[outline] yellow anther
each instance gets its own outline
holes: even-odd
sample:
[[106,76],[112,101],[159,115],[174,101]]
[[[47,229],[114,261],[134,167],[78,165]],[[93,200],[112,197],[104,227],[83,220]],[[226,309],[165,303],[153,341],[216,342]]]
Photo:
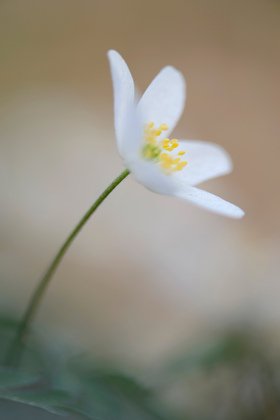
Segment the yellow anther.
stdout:
[[171,164],[167,162],[163,162],[161,166],[162,166],[162,168],[166,170],[170,170],[171,168]]
[[184,168],[187,164],[187,162],[185,161],[181,162],[177,165],[176,171],[177,169],[178,171]]
[[[179,157],[172,155],[172,153],[166,153],[172,151],[179,146],[178,139],[171,139],[166,138],[160,141],[157,140],[157,137],[161,135],[163,131],[169,130],[166,124],[161,124],[159,128],[154,128],[154,124],[155,123],[151,122],[144,126],[144,134],[143,157],[149,160],[153,160],[159,164],[161,169],[166,175],[170,175],[174,172],[179,171],[184,168],[187,162],[182,162]],[[183,151],[179,151],[176,156],[182,156],[186,153]]]
[[160,156],[160,160],[166,162],[172,162],[172,158],[165,153],[162,153]]

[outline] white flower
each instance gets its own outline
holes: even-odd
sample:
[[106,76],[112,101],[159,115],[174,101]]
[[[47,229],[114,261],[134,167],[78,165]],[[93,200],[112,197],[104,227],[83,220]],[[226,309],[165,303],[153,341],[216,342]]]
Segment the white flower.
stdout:
[[118,150],[126,166],[131,172],[137,181],[156,193],[172,195],[188,201],[211,211],[235,218],[241,218],[245,213],[238,207],[194,186],[209,179],[229,173],[232,169],[231,159],[224,149],[218,145],[202,141],[169,139],[168,137],[176,125],[184,109],[186,93],[186,87],[183,75],[171,66],[164,67],[148,87],[138,104],[135,100],[134,83],[132,76],[123,58],[116,51],[110,50],[108,54],[113,82],[114,96],[115,127]]

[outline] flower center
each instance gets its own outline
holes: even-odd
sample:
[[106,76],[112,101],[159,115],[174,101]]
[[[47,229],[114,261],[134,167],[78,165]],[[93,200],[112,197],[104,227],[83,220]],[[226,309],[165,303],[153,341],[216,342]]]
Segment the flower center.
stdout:
[[187,162],[180,159],[185,153],[184,151],[180,151],[175,154],[174,151],[179,145],[177,139],[173,139],[171,140],[167,138],[160,140],[156,139],[162,134],[162,130],[163,131],[169,130],[166,124],[161,124],[158,129],[154,128],[154,124],[155,123],[151,122],[144,126],[144,144],[142,150],[143,157],[148,160],[152,160],[159,164],[160,168],[166,175],[170,175],[174,172],[182,170],[187,164]]

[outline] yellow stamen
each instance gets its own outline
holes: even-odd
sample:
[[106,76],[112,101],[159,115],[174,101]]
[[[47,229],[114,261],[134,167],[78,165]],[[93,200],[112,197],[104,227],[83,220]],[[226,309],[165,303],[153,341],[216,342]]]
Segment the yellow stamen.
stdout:
[[178,163],[176,168],[174,169],[177,171],[179,171],[184,168],[187,164],[187,162],[185,161]]
[[178,139],[171,139],[166,138],[160,141],[159,142],[156,138],[162,134],[162,130],[163,131],[169,130],[166,124],[161,124],[159,128],[154,128],[154,123],[150,122],[144,126],[144,143],[142,151],[143,155],[145,159],[151,160],[159,164],[161,169],[165,175],[170,175],[175,172],[183,169],[187,165],[187,161],[183,161],[177,156],[182,156],[186,153],[183,151],[179,151],[175,156],[171,153],[175,148],[179,147]]

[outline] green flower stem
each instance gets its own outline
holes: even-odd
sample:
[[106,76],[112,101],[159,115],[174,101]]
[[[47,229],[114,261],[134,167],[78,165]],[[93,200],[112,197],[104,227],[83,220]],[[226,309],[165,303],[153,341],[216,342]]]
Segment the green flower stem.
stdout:
[[30,327],[41,302],[45,292],[55,271],[67,250],[74,239],[93,213],[105,199],[119,184],[123,180],[130,174],[129,170],[125,169],[105,190],[99,197],[85,214],[70,234],[63,244],[48,268],[32,295],[26,310],[17,329],[15,338],[9,350],[7,357],[7,365],[18,365],[19,363],[22,351],[26,342]]

